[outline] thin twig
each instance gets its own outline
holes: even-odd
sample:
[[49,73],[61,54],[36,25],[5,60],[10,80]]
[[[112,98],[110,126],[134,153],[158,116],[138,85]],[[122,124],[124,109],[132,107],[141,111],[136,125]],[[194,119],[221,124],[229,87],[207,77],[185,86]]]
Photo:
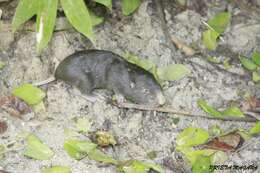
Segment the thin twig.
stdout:
[[144,105],[129,103],[112,103],[116,106],[120,108],[134,109],[148,111],[154,111],[167,113],[171,113],[173,114],[186,116],[194,118],[201,118],[213,120],[228,121],[248,122],[249,122],[253,123],[257,121],[257,119],[250,117],[241,118],[229,117],[222,117],[224,118],[218,117],[213,117],[200,115],[189,113],[191,112],[178,111],[173,109],[169,107],[155,107]]

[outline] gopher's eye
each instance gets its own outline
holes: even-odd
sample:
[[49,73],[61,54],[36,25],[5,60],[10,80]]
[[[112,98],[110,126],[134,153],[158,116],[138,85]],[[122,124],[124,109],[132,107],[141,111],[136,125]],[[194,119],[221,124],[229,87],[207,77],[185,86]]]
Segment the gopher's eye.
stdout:
[[149,90],[144,88],[143,89],[143,93],[149,93]]

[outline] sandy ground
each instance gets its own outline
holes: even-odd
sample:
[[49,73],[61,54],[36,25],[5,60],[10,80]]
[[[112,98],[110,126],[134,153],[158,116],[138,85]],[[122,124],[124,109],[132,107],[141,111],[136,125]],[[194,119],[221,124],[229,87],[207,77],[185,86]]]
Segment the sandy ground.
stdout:
[[[216,124],[225,130],[241,127],[247,129],[253,125],[247,123],[215,121],[198,118],[180,117],[178,124],[173,124],[173,119],[163,113],[145,112],[134,110],[124,110],[103,102],[90,103],[83,98],[78,90],[60,82],[54,82],[42,88],[48,93],[44,101],[46,108],[46,112],[36,113],[25,115],[23,120],[12,117],[2,110],[0,114],[0,119],[6,121],[8,125],[8,130],[0,136],[0,143],[6,144],[17,140],[17,136],[25,131],[34,133],[55,151],[55,155],[51,160],[41,161],[26,158],[22,154],[22,149],[14,149],[6,154],[4,159],[0,163],[0,168],[15,173],[38,173],[40,169],[54,165],[68,165],[73,173],[116,173],[114,166],[105,166],[87,158],[77,161],[69,157],[62,147],[67,137],[64,133],[64,128],[74,128],[73,117],[88,117],[93,124],[90,130],[106,129],[114,134],[122,144],[107,152],[114,157],[123,160],[134,158],[142,160],[148,160],[147,153],[151,151],[156,151],[157,155],[154,161],[159,164],[169,173],[178,173],[183,169],[189,172],[190,168],[183,160],[180,154],[175,151],[175,139],[182,129],[190,126],[208,128]],[[128,51],[142,58],[149,59],[159,66],[163,66],[177,62],[181,62],[187,65],[192,71],[192,75],[176,82],[172,82],[163,90],[167,100],[167,104],[178,110],[190,111],[194,113],[204,114],[197,106],[196,102],[198,98],[203,98],[216,107],[223,108],[232,101],[242,101],[243,97],[240,93],[249,92],[260,97],[260,88],[248,79],[239,76],[246,74],[236,57],[231,57],[233,66],[229,71],[219,70],[206,61],[206,57],[198,55],[190,57],[186,57],[177,49],[173,45],[169,45],[169,39],[162,26],[162,20],[158,14],[158,6],[150,0],[145,0],[135,14],[130,17],[124,17],[119,21],[114,18],[107,19],[105,23],[95,29],[97,42],[93,47],[100,49],[110,50],[121,55]],[[35,51],[35,32],[25,32],[15,36],[8,32],[0,32],[0,60],[7,63],[6,67],[0,73],[0,96],[8,95],[13,87],[30,82],[40,81],[52,76],[55,65],[70,54],[80,49],[85,49],[92,46],[79,34],[74,32],[59,32],[54,34],[52,41],[40,57]],[[216,12],[225,10],[226,6],[236,16],[223,36],[224,41],[219,45],[226,47],[226,51],[215,51],[214,55],[221,58],[227,57],[230,51],[248,55],[254,50],[260,50],[260,22],[251,17],[246,17],[241,20],[235,20],[242,12],[237,8],[224,2],[218,2],[218,6],[213,6],[203,10],[203,15],[193,10],[184,10],[176,14],[175,8],[169,4],[165,8],[165,21],[170,35],[174,35],[188,44],[196,43],[199,48],[203,47],[201,43],[201,35],[204,25],[200,22],[213,16]],[[227,163],[236,164],[253,164],[260,165],[260,143],[259,138],[251,138],[252,144],[238,154],[231,155]],[[229,72],[240,74],[235,75]]]

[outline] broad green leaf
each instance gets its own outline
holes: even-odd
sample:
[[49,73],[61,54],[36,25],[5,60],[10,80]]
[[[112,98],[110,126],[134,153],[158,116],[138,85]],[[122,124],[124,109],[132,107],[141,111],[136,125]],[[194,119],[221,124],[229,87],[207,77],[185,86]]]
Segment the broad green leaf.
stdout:
[[190,165],[194,165],[196,161],[199,156],[211,156],[215,154],[216,150],[209,149],[195,150],[193,148],[189,148],[185,147],[187,148],[178,148],[180,152],[182,152],[185,156],[185,157],[189,162],[190,163],[192,164]]
[[4,62],[0,61],[0,70],[2,70],[5,66],[6,64]]
[[242,117],[244,117],[243,111],[242,113],[241,110],[239,108],[235,107],[231,107],[229,108],[228,108],[222,112],[222,115],[225,116]]
[[48,168],[41,171],[41,173],[70,173],[70,169],[68,167],[60,166],[53,166],[55,167]]
[[197,102],[198,106],[207,113],[211,115],[211,116],[218,117],[222,117],[222,116],[221,112],[218,111],[213,107],[207,104],[207,102],[201,99],[200,98]]
[[129,15],[133,13],[139,6],[141,4],[141,0],[122,0],[122,6],[123,14],[125,15]]
[[215,50],[217,46],[217,38],[219,37],[219,33],[215,31],[209,29],[203,32],[203,43],[206,47],[207,49],[211,50]]
[[32,134],[31,134],[26,137],[27,145],[27,146],[24,152],[23,153],[25,156],[39,160],[47,160],[53,157],[54,154],[52,150],[46,145],[41,142],[39,138]]
[[187,147],[195,146],[201,144],[205,143],[208,140],[209,136],[208,132],[203,129],[199,128],[187,127],[189,128],[184,129],[177,137],[176,143],[178,146]]
[[159,84],[161,82],[159,78],[156,65],[151,61],[147,59],[142,59],[132,54],[128,53],[127,53],[122,57],[124,58],[129,62],[138,66],[146,70],[147,71],[149,71],[152,75],[153,73],[153,75]]
[[88,157],[93,160],[101,162],[110,164],[114,164],[115,165],[119,163],[114,159],[111,157],[107,155],[101,151],[97,149],[94,149],[88,153]]
[[254,82],[259,83],[260,81],[260,70],[257,70],[253,72],[252,75],[252,79]]
[[58,4],[58,0],[44,0],[42,6],[41,10],[38,12],[37,17],[36,31],[37,47],[37,51],[40,52],[42,51],[44,47],[46,47],[52,36],[55,25],[57,10]]
[[104,19],[104,17],[101,17],[96,15],[91,11],[89,11],[90,16],[91,20],[93,26],[99,25],[99,24],[103,23]]
[[97,145],[93,143],[88,141],[73,140],[69,140],[64,142],[64,148],[70,156],[78,160],[82,159],[82,158],[86,157],[87,154],[97,147]]
[[209,156],[199,156],[196,160],[194,164],[192,166],[192,173],[208,173],[213,172],[210,169],[211,161]]
[[190,69],[185,66],[186,65],[180,64],[173,64],[171,65],[170,65],[166,67],[162,67],[157,69],[158,75],[161,80],[163,80],[172,81],[181,79],[186,76],[190,74],[191,73]]
[[149,167],[143,163],[138,160],[134,160],[130,162],[130,164],[124,166],[123,168],[123,172],[126,173],[147,173],[150,169],[150,167]]
[[101,4],[105,6],[111,10],[112,10],[112,0],[93,0],[96,2]]
[[217,151],[211,156],[211,160],[213,165],[217,165],[224,164],[228,159],[228,157],[227,153],[226,153],[222,151]]
[[18,87],[14,89],[13,88],[12,94],[17,97],[23,100],[30,105],[34,105],[42,101],[46,94],[40,89],[30,84],[25,84],[23,85]]
[[208,21],[208,23],[214,30],[220,34],[222,34],[225,30],[227,26],[230,22],[231,14],[228,12],[221,12],[217,14],[214,17]]
[[15,31],[17,30],[19,26],[28,20],[32,17],[37,14],[38,11],[41,6],[42,1],[38,0],[20,0],[18,5],[16,9],[16,10],[12,23],[12,30]]
[[257,64],[259,67],[260,65],[260,52],[254,52],[252,56],[252,59],[256,65]]
[[65,128],[64,131],[65,136],[71,138],[76,137],[80,135],[77,131],[73,129]]
[[258,121],[249,131],[250,134],[253,135],[259,133],[260,133],[260,121]]
[[239,57],[240,61],[244,67],[248,70],[252,71],[256,69],[257,67],[257,65],[251,60],[242,56]]
[[72,25],[74,27],[80,32],[87,37],[93,42],[94,42],[94,37],[92,29],[92,24],[90,16],[88,11],[83,0],[76,0],[78,1],[72,0],[60,0],[61,4],[62,7],[65,13],[65,14],[69,21]]
[[88,132],[91,126],[91,124],[88,118],[78,118],[76,122],[76,127],[79,132],[89,133]]

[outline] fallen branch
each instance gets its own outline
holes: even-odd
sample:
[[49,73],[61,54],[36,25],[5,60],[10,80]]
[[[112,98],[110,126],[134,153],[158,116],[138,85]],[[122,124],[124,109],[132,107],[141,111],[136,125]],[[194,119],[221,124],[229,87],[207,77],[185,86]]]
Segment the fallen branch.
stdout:
[[176,45],[176,47],[182,51],[185,55],[190,56],[194,55],[195,54],[195,50],[188,46],[183,42],[176,37],[177,36],[172,35],[171,38],[172,42]]
[[186,116],[194,118],[201,118],[213,120],[228,121],[248,122],[253,123],[258,121],[258,120],[252,117],[239,118],[231,117],[224,117],[222,118],[218,117],[214,117],[199,115],[193,114],[188,112],[178,111],[175,110],[169,107],[153,107],[145,105],[142,105],[130,103],[114,103],[112,104],[120,108],[134,109],[148,111],[154,111],[167,113],[171,113],[173,114]]

